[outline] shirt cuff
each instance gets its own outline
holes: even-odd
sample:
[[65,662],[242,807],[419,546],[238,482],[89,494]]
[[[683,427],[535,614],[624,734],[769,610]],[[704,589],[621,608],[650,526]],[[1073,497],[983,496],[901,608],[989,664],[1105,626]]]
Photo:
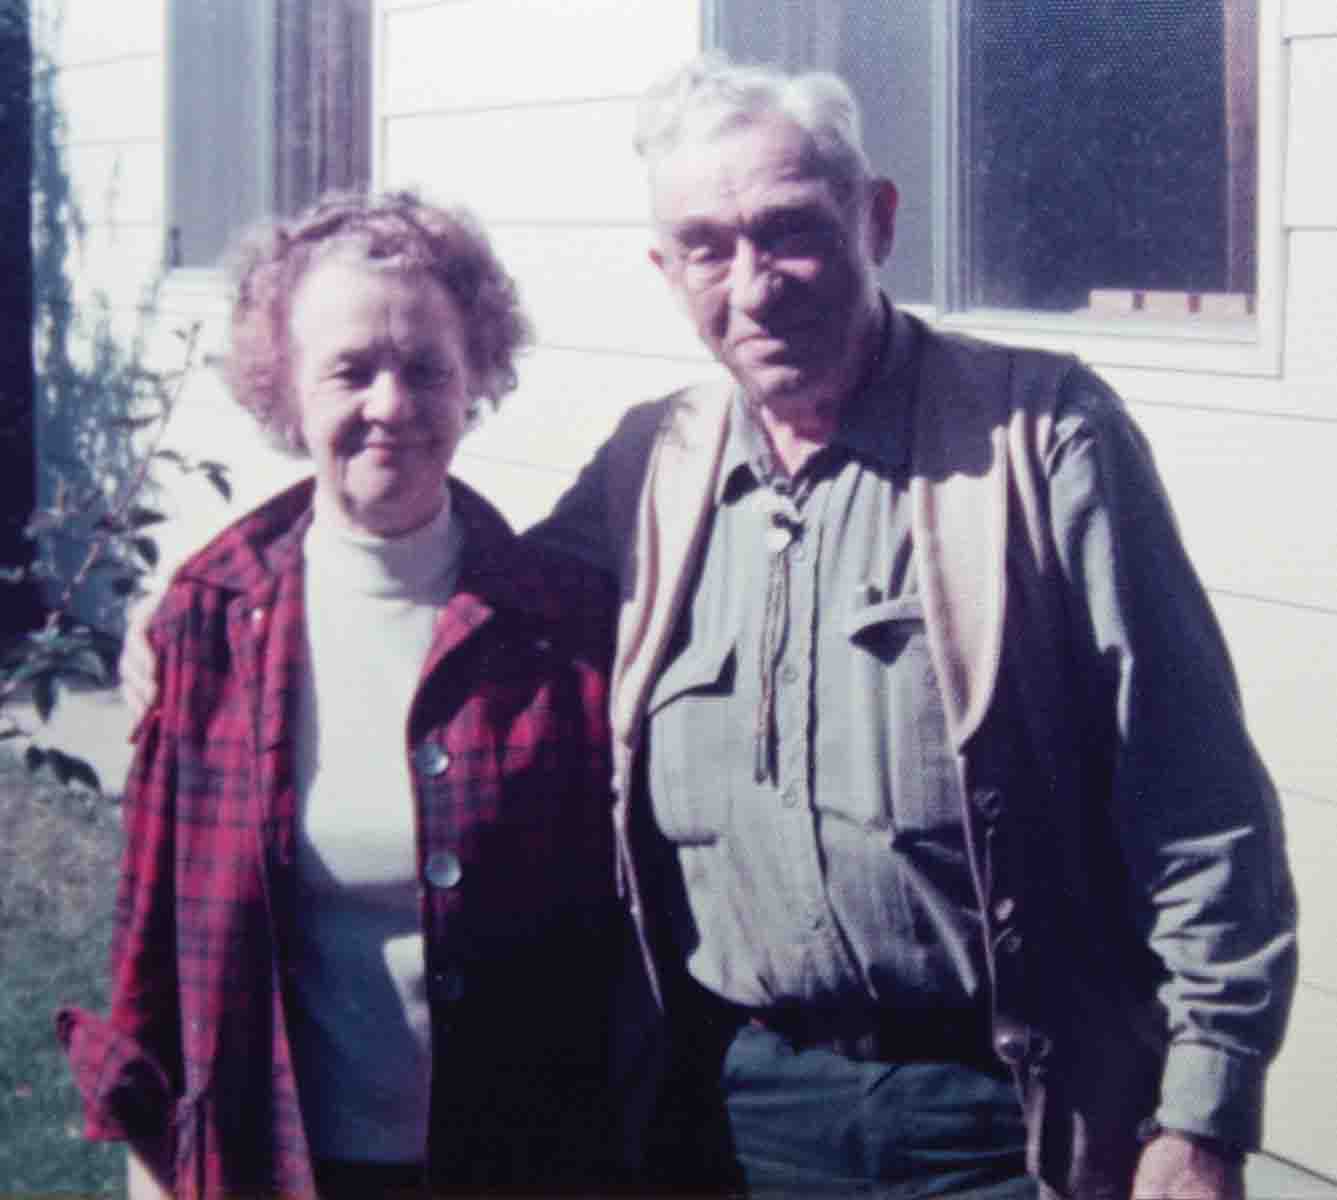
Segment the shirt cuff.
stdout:
[[157,1149],[169,1133],[171,1098],[166,1078],[157,1061],[132,1038],[113,1028],[107,1020],[77,1008],[65,1008],[56,1015],[57,1036],[66,1053],[84,1108],[84,1136],[91,1140],[127,1140],[139,1150],[144,1143]]
[[1258,1058],[1247,1058],[1202,1042],[1174,1043],[1169,1048],[1162,1082],[1161,1103],[1154,1117],[1163,1128],[1203,1136],[1244,1152],[1259,1149],[1261,1133],[1265,1064]]

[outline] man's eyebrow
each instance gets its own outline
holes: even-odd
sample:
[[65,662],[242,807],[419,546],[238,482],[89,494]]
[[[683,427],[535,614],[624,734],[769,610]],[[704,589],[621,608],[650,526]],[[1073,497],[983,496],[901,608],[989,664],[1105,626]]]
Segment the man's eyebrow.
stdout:
[[675,241],[684,242],[691,242],[716,238],[726,231],[728,227],[725,223],[702,217],[690,217],[669,227],[668,232]]

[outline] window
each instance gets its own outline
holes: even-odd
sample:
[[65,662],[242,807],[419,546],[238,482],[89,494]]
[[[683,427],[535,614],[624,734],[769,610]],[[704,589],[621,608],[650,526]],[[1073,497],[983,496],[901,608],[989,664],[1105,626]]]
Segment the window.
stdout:
[[858,96],[865,119],[865,140],[876,169],[894,178],[902,195],[896,245],[886,272],[887,288],[902,302],[923,306],[956,323],[1046,321],[1068,331],[1118,328],[1120,333],[1254,338],[1259,289],[1258,2],[1253,0],[931,0],[830,4],[819,0],[707,0],[705,38],[737,59],[832,70],[844,77]]
[[370,174],[371,0],[260,0],[226,5],[213,0],[168,0],[169,115],[168,208],[170,215],[168,265],[212,267],[237,230],[266,215],[294,213],[327,189],[364,187]]

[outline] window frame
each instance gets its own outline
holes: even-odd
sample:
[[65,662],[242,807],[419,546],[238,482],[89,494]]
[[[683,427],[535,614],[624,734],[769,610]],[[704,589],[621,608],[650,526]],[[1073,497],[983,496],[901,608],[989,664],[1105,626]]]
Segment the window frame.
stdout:
[[[933,6],[931,23],[933,96],[932,177],[930,185],[933,296],[928,302],[904,302],[900,306],[944,329],[990,339],[1072,352],[1099,366],[1279,377],[1282,365],[1285,247],[1282,218],[1285,78],[1283,6],[1258,0],[1256,21],[1257,83],[1255,254],[1256,275],[1253,312],[1249,320],[1213,320],[1199,315],[1179,320],[1141,315],[1133,318],[1082,316],[1034,311],[969,309],[958,306],[964,291],[964,199],[957,169],[961,151],[960,8],[955,2]],[[702,46],[708,50],[720,25],[720,9],[728,0],[702,0]]]
[[[192,80],[191,53],[201,33],[185,33],[199,18],[188,13],[189,0],[166,0],[164,7],[167,67],[164,192],[165,231],[164,264],[170,274],[218,272],[218,256],[242,230],[260,219],[301,209],[321,192],[338,187],[364,188],[374,184],[375,69],[373,60],[375,0],[264,0],[212,10],[213,18],[228,22],[230,38],[250,51],[250,61],[233,65],[226,90],[202,95]],[[221,131],[219,157],[234,165],[226,172],[244,182],[219,202],[186,179],[187,147],[203,130]],[[198,255],[181,246],[192,223],[210,250]],[[297,141],[279,134],[284,126],[301,130],[306,136]],[[351,53],[361,23],[360,53]]]

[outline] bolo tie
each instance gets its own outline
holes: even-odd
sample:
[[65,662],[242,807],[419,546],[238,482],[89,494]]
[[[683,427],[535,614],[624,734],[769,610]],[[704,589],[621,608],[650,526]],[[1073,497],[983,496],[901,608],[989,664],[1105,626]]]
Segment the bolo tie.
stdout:
[[[804,521],[801,517],[776,509],[770,515],[770,523],[765,533],[768,562],[767,586],[760,641],[759,696],[754,739],[754,778],[757,783],[775,782],[773,746],[777,668],[779,653],[784,640],[789,614],[789,550],[804,531]],[[805,475],[794,490],[793,498],[796,509],[811,487],[810,477]],[[780,496],[789,493],[792,485],[788,479],[767,481]]]

